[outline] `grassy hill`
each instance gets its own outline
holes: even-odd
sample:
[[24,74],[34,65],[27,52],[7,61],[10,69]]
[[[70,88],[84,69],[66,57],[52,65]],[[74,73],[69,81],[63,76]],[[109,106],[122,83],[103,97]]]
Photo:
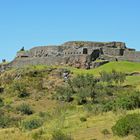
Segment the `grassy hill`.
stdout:
[[[134,140],[134,135],[129,135],[125,137],[121,137],[113,135],[111,128],[123,115],[129,114],[140,113],[140,108],[130,109],[118,109],[115,111],[109,110],[111,111],[100,112],[96,106],[89,104],[83,104],[81,105],[77,104],[78,94],[71,95],[74,97],[74,100],[70,102],[60,101],[62,100],[56,100],[57,92],[56,93],[57,88],[55,87],[67,86],[68,83],[63,80],[62,74],[65,70],[70,71],[70,78],[72,79],[79,74],[85,75],[90,74],[99,77],[102,71],[110,72],[114,70],[121,72],[126,73],[140,72],[140,63],[126,62],[111,62],[98,68],[89,70],[78,69],[70,67],[54,66],[49,67],[47,66],[29,66],[25,68],[8,70],[0,75],[0,136],[0,140],[54,140],[58,139],[52,139],[61,135],[65,140],[69,140],[73,138],[75,140]],[[140,90],[140,75],[132,75],[127,77],[123,84],[113,84],[108,85],[104,82],[103,86],[108,87],[111,85],[121,88],[117,91],[112,90],[112,86],[109,90],[120,96],[120,90],[124,95],[126,91]],[[91,102],[88,96],[88,101]],[[67,92],[64,89],[63,92]]]
[[126,73],[129,72],[138,72],[136,71],[140,72],[140,63],[134,62],[122,61],[118,61],[120,62],[111,62],[106,64],[94,69],[86,70],[77,69],[73,68],[73,69],[71,68],[69,69],[72,69],[73,72],[77,74],[85,74],[85,73],[98,75],[101,71],[105,71],[109,72],[113,70],[113,69],[117,71],[126,72]]

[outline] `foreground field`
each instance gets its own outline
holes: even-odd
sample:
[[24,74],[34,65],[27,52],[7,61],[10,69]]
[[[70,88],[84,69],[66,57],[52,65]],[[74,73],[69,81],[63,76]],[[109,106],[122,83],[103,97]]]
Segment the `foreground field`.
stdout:
[[[60,128],[64,131],[73,136],[75,140],[90,140],[94,139],[99,140],[132,140],[135,138],[132,136],[130,136],[122,138],[115,136],[114,137],[111,131],[111,128],[119,118],[127,113],[140,113],[140,110],[131,111],[125,112],[118,112],[117,114],[113,114],[112,112],[107,113],[94,116],[94,114],[89,114],[82,111],[78,111],[79,109],[77,111],[71,110],[68,109],[65,116],[65,120],[64,120],[59,116],[60,117],[54,119],[50,122],[46,122],[46,124],[40,128],[33,131],[27,132],[22,131],[16,128],[14,128],[4,129],[0,131],[0,140],[31,140],[35,139],[48,140],[50,139],[50,134],[57,129]],[[87,121],[85,122],[81,122],[80,119],[81,116],[85,116],[87,117]],[[108,129],[110,133],[110,134],[105,135],[101,132],[105,129]],[[39,134],[42,131],[43,134],[40,138]],[[73,111],[76,112],[74,114]]]

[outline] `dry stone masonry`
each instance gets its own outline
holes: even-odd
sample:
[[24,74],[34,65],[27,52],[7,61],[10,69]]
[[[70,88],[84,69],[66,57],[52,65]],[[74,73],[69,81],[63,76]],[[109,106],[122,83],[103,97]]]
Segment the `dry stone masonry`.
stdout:
[[84,68],[88,69],[97,67],[110,61],[129,61],[140,62],[140,52],[136,51],[134,50],[136,49],[131,49],[126,47],[125,43],[121,42],[100,42],[80,41],[70,41],[58,46],[43,46],[35,47],[29,50],[30,51],[25,51],[23,48],[18,52],[16,57],[13,61],[8,64],[2,65],[0,65],[0,71],[7,68],[8,67],[21,67],[29,65],[41,65],[39,64],[48,65],[64,65],[73,66],[79,68]]

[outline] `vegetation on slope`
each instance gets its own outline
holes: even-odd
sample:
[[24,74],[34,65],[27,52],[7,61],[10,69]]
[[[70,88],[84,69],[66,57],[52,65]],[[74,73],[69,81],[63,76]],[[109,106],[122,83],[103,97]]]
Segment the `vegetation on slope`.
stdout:
[[101,66],[97,68],[88,70],[84,70],[73,68],[72,71],[77,74],[86,74],[84,73],[99,75],[99,73],[103,71],[110,72],[114,69],[117,71],[128,73],[135,72],[140,72],[140,63],[134,62],[123,61],[119,61],[117,62],[111,62]]
[[[13,69],[0,74],[0,113],[1,111],[0,120],[0,139],[9,140],[20,140],[24,139],[31,140],[59,140],[57,139],[66,140],[89,140],[94,139],[99,140],[104,139],[113,140],[128,139],[130,140],[138,137],[140,133],[127,133],[127,136],[120,138],[114,129],[117,125],[117,121],[127,114],[139,113],[140,101],[140,94],[139,90],[140,81],[137,75],[131,75],[127,76],[126,73],[140,72],[140,64],[129,62],[112,62],[93,70],[84,70],[67,67],[61,67],[55,66],[51,67],[43,66],[31,66],[20,69]],[[63,74],[66,70],[70,72],[68,81],[64,81]]]

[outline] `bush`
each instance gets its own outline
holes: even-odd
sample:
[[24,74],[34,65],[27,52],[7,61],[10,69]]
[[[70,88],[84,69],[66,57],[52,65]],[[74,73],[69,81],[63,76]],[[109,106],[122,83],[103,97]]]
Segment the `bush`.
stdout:
[[76,93],[77,89],[81,88],[85,88],[91,86],[89,87],[93,87],[98,81],[98,79],[94,77],[94,76],[90,74],[85,74],[87,75],[79,75],[71,80],[68,81],[70,82],[68,82],[70,86],[71,88],[72,86],[72,88]]
[[52,139],[50,140],[73,140],[73,138],[69,135],[65,134],[60,131],[55,131],[52,135]]
[[84,122],[88,120],[84,117],[81,117],[80,120],[82,122]]
[[22,105],[21,103],[21,105],[17,107],[17,110],[21,112],[23,114],[29,115],[33,114],[33,111],[28,104],[23,103]]
[[116,99],[115,102],[116,108],[120,108],[128,110],[134,109],[136,106],[135,107],[135,102],[132,98],[131,100],[131,97],[126,97],[128,96],[125,97]]
[[0,99],[0,107],[3,107],[4,105],[3,99],[1,97]]
[[104,129],[100,132],[104,135],[109,135],[110,133],[108,129]]
[[19,120],[20,122],[20,118],[16,118],[8,116],[6,116],[3,114],[4,115],[0,115],[0,128],[7,128],[15,126],[17,126],[18,122]]
[[77,99],[76,97],[77,101],[77,104],[80,105],[87,103],[90,97],[92,91],[90,87],[85,87],[87,88],[80,88],[78,92],[77,93]]
[[112,130],[115,135],[122,136],[126,136],[130,134],[135,135],[137,137],[139,137],[140,135],[140,114],[130,114],[126,116],[117,121],[116,123],[112,128]]
[[102,107],[102,111],[105,112],[106,112],[110,111],[114,109],[114,101],[112,101],[105,103]]
[[119,109],[130,110],[137,108],[139,108],[140,106],[140,92],[134,91],[129,92],[131,93],[126,93],[119,96],[115,98],[110,101],[107,102],[103,104],[103,112],[105,112],[109,111],[114,110],[114,111]]
[[100,75],[101,79],[100,77],[101,81],[106,82],[109,84],[112,84],[110,83],[115,82],[117,85],[119,83],[120,84],[124,82],[126,78],[126,77],[125,73],[114,71],[116,70],[112,70],[112,71],[113,72],[109,73],[105,71],[101,72]]
[[20,98],[24,98],[29,97],[30,94],[25,91],[21,91],[23,92],[19,92],[18,97]]
[[67,87],[58,87],[56,90],[55,98],[61,101],[70,102],[73,100],[72,93],[73,95],[73,92],[69,86]]
[[2,128],[6,128],[10,126],[11,122],[11,118],[7,116],[0,116],[0,127]]
[[13,90],[18,92],[18,97],[20,98],[24,98],[29,96],[29,94],[26,89],[27,85],[25,83],[21,82],[15,82],[13,86]]
[[26,130],[30,130],[38,128],[42,126],[43,125],[43,121],[39,118],[30,118],[32,119],[22,121],[21,124],[22,128]]

